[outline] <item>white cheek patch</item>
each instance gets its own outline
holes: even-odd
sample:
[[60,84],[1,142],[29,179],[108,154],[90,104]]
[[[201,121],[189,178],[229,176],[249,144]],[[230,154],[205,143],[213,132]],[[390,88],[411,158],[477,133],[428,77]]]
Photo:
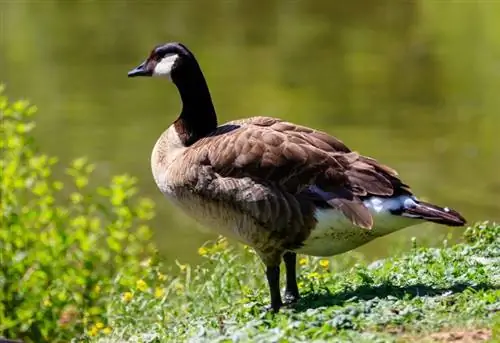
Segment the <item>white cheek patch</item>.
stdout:
[[169,54],[162,58],[163,59],[157,63],[153,71],[153,76],[157,76],[166,77],[170,78],[170,76],[172,68],[176,61],[179,56],[176,54]]

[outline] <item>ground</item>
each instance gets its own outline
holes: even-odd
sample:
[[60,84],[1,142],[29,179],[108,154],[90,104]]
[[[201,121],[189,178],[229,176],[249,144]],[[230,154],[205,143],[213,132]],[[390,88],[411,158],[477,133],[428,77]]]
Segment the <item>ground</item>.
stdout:
[[101,342],[175,342],[179,341],[204,342],[262,341],[281,342],[323,341],[388,342],[478,342],[499,340],[500,311],[500,225],[481,223],[467,230],[461,243],[451,246],[444,242],[442,247],[434,248],[421,247],[414,241],[412,250],[398,256],[368,264],[360,262],[340,273],[335,271],[342,268],[339,264],[355,255],[326,259],[299,258],[299,287],[302,291],[302,299],[293,307],[284,309],[275,315],[263,312],[262,308],[269,300],[261,263],[250,249],[234,247],[222,239],[200,248],[199,252],[207,261],[200,266],[194,267],[178,263],[175,271],[165,274],[152,263],[143,280],[138,280],[137,287],[124,294],[117,294],[109,305],[109,332],[90,331],[90,340]]

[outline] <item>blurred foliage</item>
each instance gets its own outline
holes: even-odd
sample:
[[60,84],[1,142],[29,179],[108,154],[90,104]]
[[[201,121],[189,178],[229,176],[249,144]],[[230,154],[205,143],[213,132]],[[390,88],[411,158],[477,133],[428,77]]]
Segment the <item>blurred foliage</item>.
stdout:
[[103,326],[107,319],[103,317],[108,294],[116,288],[131,286],[143,268],[140,264],[142,256],[152,254],[153,248],[149,243],[151,231],[146,223],[155,216],[152,200],[137,197],[136,180],[126,175],[115,176],[108,186],[92,188],[88,185],[95,167],[83,158],[74,160],[67,170],[69,183],[51,176],[58,159],[38,152],[31,132],[35,128],[34,115],[37,109],[25,101],[9,102],[1,88],[0,92],[1,148],[2,156],[0,163],[1,218],[0,239],[0,336],[23,339],[28,342],[58,342],[67,341],[83,332],[84,328],[96,323]]

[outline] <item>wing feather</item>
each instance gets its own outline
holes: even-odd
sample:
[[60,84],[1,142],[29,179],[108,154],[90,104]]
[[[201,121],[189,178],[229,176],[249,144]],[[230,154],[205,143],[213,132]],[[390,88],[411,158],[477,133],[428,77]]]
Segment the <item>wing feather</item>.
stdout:
[[[409,187],[400,181],[394,170],[372,159],[351,151],[339,140],[323,132],[268,117],[257,117],[228,123],[220,127],[209,136],[199,140],[190,147],[190,155],[199,159],[193,162],[208,166],[217,177],[230,180],[248,178],[256,184],[273,184],[288,195],[295,196],[300,194],[314,197],[339,210],[356,225],[365,228],[371,228],[373,221],[369,211],[363,204],[362,199],[369,196],[387,197],[397,193],[410,193]],[[229,182],[230,188],[234,188],[235,184]],[[249,188],[246,193],[251,192]]]

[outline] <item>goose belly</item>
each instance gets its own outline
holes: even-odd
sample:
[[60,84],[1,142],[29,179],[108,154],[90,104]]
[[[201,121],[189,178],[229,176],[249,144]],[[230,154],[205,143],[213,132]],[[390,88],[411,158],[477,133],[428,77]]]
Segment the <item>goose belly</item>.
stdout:
[[330,256],[342,253],[351,250],[369,242],[378,237],[380,237],[412,225],[418,224],[421,221],[396,215],[390,213],[390,209],[395,209],[399,206],[403,206],[404,201],[412,198],[405,196],[386,199],[374,198],[364,201],[365,206],[369,209],[373,217],[373,226],[371,230],[361,228],[356,226],[339,211],[335,209],[319,209],[315,212],[317,224],[308,237],[302,244],[301,248],[294,250],[298,253],[315,256]]
[[168,199],[177,207],[183,211],[187,215],[192,218],[205,227],[218,234],[229,237],[249,245],[255,245],[256,241],[259,236],[259,229],[252,218],[227,204],[222,202],[209,200],[203,197],[187,192],[177,192],[175,195],[171,194],[165,194]]

